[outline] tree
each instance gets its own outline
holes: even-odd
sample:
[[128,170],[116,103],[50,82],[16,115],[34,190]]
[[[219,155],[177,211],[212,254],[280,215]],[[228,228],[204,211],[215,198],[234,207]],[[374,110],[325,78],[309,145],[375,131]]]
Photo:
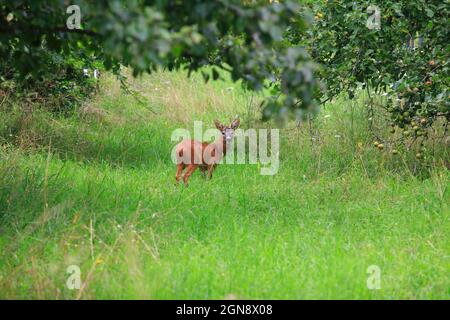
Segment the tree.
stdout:
[[302,46],[284,46],[283,33],[288,27],[303,30],[307,28],[306,20],[299,14],[299,5],[291,0],[282,3],[246,2],[235,0],[202,1],[198,0],[187,1],[181,0],[133,1],[74,1],[81,13],[81,28],[67,28],[66,23],[68,18],[73,19],[67,12],[66,2],[55,0],[35,0],[0,3],[0,60],[5,69],[6,64],[21,76],[34,79],[41,76],[49,53],[66,58],[75,54],[85,58],[86,63],[95,59],[103,60],[105,68],[118,73],[121,65],[132,68],[134,75],[155,71],[160,66],[170,69],[186,68],[191,72],[207,65],[213,66],[211,73],[203,73],[205,80],[220,78],[217,68],[228,70],[235,81],[240,80],[251,89],[258,90],[277,82],[283,97],[268,102],[266,106],[267,116],[283,108],[306,108],[315,102],[311,93],[317,91],[318,83],[314,75],[316,67]]
[[[301,44],[308,47],[314,60],[323,66],[318,76],[328,87],[322,99],[327,100],[343,92],[347,92],[352,99],[356,90],[361,87],[366,88],[369,92],[384,93],[388,95],[386,110],[391,114],[391,124],[398,127],[406,133],[416,138],[427,134],[425,129],[433,124],[437,118],[442,117],[448,123],[450,115],[449,89],[450,79],[448,62],[450,50],[448,21],[449,13],[449,1],[436,0],[422,1],[400,0],[379,2],[375,8],[372,1],[367,0],[361,1],[341,0],[314,2],[315,23],[308,39],[297,32],[290,32],[291,43],[296,45]],[[379,13],[379,25],[373,23]]]

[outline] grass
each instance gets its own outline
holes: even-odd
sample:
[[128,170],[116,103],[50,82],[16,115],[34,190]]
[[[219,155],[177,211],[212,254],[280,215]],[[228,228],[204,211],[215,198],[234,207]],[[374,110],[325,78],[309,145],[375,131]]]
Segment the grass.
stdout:
[[[311,128],[306,124],[281,131],[280,169],[275,176],[260,176],[257,165],[220,165],[212,181],[205,181],[198,172],[193,175],[188,188],[174,186],[175,167],[170,160],[172,130],[179,127],[192,128],[192,120],[202,120],[210,125],[216,116],[224,121],[238,113],[243,117],[243,126],[271,127],[255,121],[259,100],[229,81],[202,84],[199,75],[187,80],[184,74],[161,72],[132,82],[132,87],[148,100],[145,106],[121,92],[113,79],[106,76],[101,93],[79,112],[67,117],[52,116],[42,108],[23,116],[19,105],[2,112],[0,159],[0,299],[102,299],[113,298],[136,299],[220,299],[224,298],[271,299],[448,299],[450,295],[450,268],[449,174],[444,164],[448,157],[447,151],[424,164],[418,164],[406,153],[396,157],[373,149],[373,135],[367,128],[363,97],[353,102],[341,99],[326,106]],[[66,285],[69,265],[79,265],[83,284],[81,290],[70,290]],[[367,267],[377,264],[381,271],[381,290],[367,289]]]

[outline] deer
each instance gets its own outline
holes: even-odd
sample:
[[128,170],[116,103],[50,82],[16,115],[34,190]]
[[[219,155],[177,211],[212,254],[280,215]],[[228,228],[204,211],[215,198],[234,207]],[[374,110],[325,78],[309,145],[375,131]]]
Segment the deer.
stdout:
[[212,174],[218,163],[219,163],[230,147],[235,131],[240,126],[240,120],[237,118],[227,126],[222,124],[217,120],[214,121],[215,126],[222,134],[213,143],[201,142],[197,140],[192,140],[185,139],[178,144],[175,149],[177,161],[177,169],[175,178],[177,184],[179,183],[184,169],[186,169],[183,176],[184,183],[187,187],[189,178],[198,167],[205,176],[207,170],[207,177],[209,181],[212,177]]

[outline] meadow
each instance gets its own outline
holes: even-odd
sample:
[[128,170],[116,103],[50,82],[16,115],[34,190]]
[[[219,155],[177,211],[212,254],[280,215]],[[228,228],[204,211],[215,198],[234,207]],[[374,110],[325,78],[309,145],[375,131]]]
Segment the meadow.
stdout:
[[[212,180],[205,180],[197,171],[191,178],[189,187],[175,186],[175,165],[171,162],[170,153],[175,143],[170,138],[175,128],[193,129],[193,120],[200,120],[213,129],[213,119],[225,121],[237,114],[241,116],[243,128],[275,128],[276,122],[259,122],[259,96],[228,80],[204,84],[199,74],[188,79],[183,72],[171,73],[162,71],[131,81],[131,87],[141,95],[145,104],[124,93],[115,79],[106,73],[102,80],[100,92],[73,113],[55,116],[42,107],[25,113],[19,102],[1,106],[0,125],[0,299],[373,299],[448,299],[450,295],[450,230],[448,149],[439,147],[426,163],[418,163],[413,154],[381,152],[373,147],[374,133],[369,131],[363,92],[355,101],[342,97],[325,105],[311,124],[290,122],[281,130],[280,167],[276,176],[262,176],[259,164],[223,165],[218,167]],[[67,267],[76,265],[81,269],[82,288],[73,290],[67,287]],[[375,291],[367,287],[368,267],[379,266],[381,287]],[[380,110],[377,133],[382,135],[384,129]]]

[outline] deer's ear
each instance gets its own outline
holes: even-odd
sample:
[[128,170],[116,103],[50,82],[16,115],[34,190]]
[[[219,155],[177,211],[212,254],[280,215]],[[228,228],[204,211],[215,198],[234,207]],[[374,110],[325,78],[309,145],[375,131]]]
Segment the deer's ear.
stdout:
[[240,123],[240,119],[235,119],[231,124],[231,128],[233,129],[237,129],[235,128],[239,127]]
[[217,129],[221,131],[223,130],[223,125],[217,120],[214,121],[214,122]]

